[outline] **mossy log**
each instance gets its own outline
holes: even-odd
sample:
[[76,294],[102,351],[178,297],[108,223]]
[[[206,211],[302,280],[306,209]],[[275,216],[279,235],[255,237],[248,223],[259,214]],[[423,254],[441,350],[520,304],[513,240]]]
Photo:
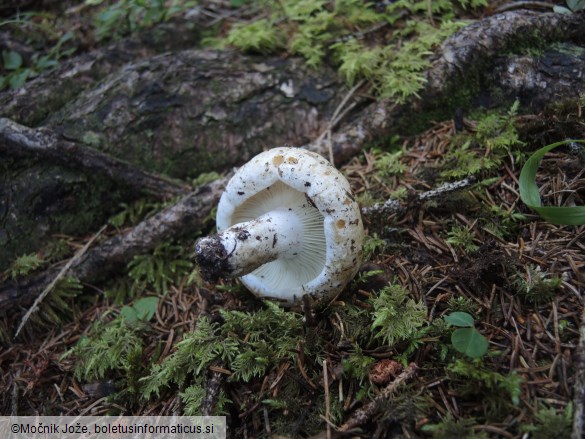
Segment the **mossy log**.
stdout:
[[582,45],[585,41],[583,30],[585,23],[585,10],[571,15],[552,13],[540,13],[528,10],[522,10],[502,13],[472,23],[450,37],[443,43],[437,54],[432,67],[426,74],[427,83],[423,95],[429,99],[442,96],[446,93],[457,94],[462,91],[472,99],[483,93],[481,89],[491,77],[490,72],[499,64],[506,64],[507,57],[524,56],[538,59],[541,53],[561,41]]
[[[578,50],[563,50],[563,62],[554,63],[554,74],[563,79],[562,84],[556,84],[548,59],[557,59],[559,40],[578,48],[584,37],[578,30],[585,28],[585,13],[564,16],[523,11],[506,13],[477,22],[447,40],[439,50],[434,64],[427,74],[428,87],[420,93],[422,97],[400,105],[387,101],[379,101],[366,106],[363,99],[350,116],[328,137],[317,137],[326,128],[335,109],[347,91],[330,70],[313,71],[303,66],[302,60],[247,56],[226,52],[188,50],[153,56],[124,66],[81,94],[46,119],[45,126],[72,143],[98,149],[119,159],[131,161],[134,167],[182,178],[196,177],[200,172],[225,169],[244,161],[263,148],[286,143],[301,145],[326,155],[331,149],[337,163],[347,160],[376,139],[381,139],[407,120],[425,119],[427,113],[442,111],[441,118],[449,118],[457,105],[469,109],[481,103],[487,93],[492,97],[499,94],[508,100],[523,96],[530,100],[530,111],[540,111],[561,93],[572,99],[583,90],[582,77],[574,73],[577,65],[582,73],[582,53]],[[78,231],[89,230],[111,213],[117,200],[126,200],[132,196],[111,178],[37,159],[21,160],[11,157],[1,163],[2,190],[0,209],[0,240],[5,246],[4,263],[17,252],[29,251],[51,232],[64,230],[63,224],[76,224]],[[539,37],[530,78],[542,73],[550,87],[518,87],[531,81],[511,80],[510,64],[529,56],[524,45],[524,55],[512,52],[532,26]],[[27,289],[7,286],[3,291],[11,291],[1,307],[8,307],[34,297]],[[117,251],[115,264],[88,265],[99,271],[126,264],[136,252]],[[460,91],[467,99],[452,102],[454,85],[466,84],[464,72],[474,72],[474,78]],[[164,239],[184,233],[184,221],[179,221],[165,229]],[[210,199],[197,206],[197,217],[206,217],[214,206]],[[140,250],[147,253],[158,240],[157,228],[146,228],[155,235]],[[104,274],[81,270],[83,282],[98,278]],[[539,90],[556,91],[538,100]],[[122,250],[127,239],[122,238],[116,241]],[[54,219],[68,213],[68,222]],[[77,214],[83,221],[74,223]]]

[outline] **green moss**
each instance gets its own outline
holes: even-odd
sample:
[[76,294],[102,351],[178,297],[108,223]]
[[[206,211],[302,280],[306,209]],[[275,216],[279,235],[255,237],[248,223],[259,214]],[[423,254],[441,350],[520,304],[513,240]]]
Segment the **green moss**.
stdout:
[[[435,24],[429,24],[426,14],[430,11],[427,2],[414,3],[403,1],[394,2],[382,10],[375,10],[370,4],[357,0],[340,0],[335,2],[333,7],[326,1],[306,1],[285,0],[264,5],[267,17],[248,24],[235,26],[227,37],[227,42],[243,50],[251,50],[263,53],[272,53],[287,49],[290,53],[303,56],[309,66],[317,67],[328,58],[332,59],[338,67],[341,75],[350,86],[363,79],[372,83],[378,95],[402,102],[418,93],[425,85],[424,70],[429,67],[432,50],[451,34],[466,24],[464,21],[451,21],[456,7],[455,2],[447,1],[436,1],[431,4]],[[397,26],[383,45],[370,45],[354,37],[369,26],[387,23],[391,25],[401,20],[401,26]],[[465,7],[474,8],[484,6],[485,1],[465,2]],[[405,10],[410,10],[409,20],[405,21],[402,16]]]
[[468,227],[462,227],[457,225],[452,227],[448,234],[446,241],[457,249],[461,249],[463,252],[468,253],[478,250],[479,246],[474,243],[475,235]]
[[551,301],[556,295],[557,291],[562,284],[562,277],[554,275],[541,271],[540,267],[536,266],[528,266],[525,272],[517,274],[513,282],[513,286],[521,297],[528,302],[532,304],[541,304]]
[[261,19],[249,24],[238,24],[232,29],[227,39],[228,43],[243,50],[255,52],[263,54],[271,53],[285,46],[285,37],[281,30],[273,25],[268,19]]
[[454,389],[461,397],[475,400],[480,397],[483,402],[487,417],[500,417],[516,406],[520,404],[521,386],[524,380],[517,372],[510,372],[507,376],[487,367],[489,366],[481,360],[475,360],[471,361],[458,359],[451,363],[447,368]]
[[389,286],[380,291],[379,295],[371,299],[373,310],[373,317],[372,330],[375,338],[380,338],[391,346],[397,342],[406,340],[415,336],[426,320],[426,310],[424,303],[415,301],[409,298],[405,288],[397,284],[390,284]]
[[442,168],[439,175],[445,179],[457,179],[471,175],[485,174],[490,175],[494,170],[499,168],[501,164],[509,155],[513,155],[517,161],[522,161],[524,156],[523,149],[524,143],[520,139],[515,124],[515,118],[520,104],[516,100],[507,111],[491,111],[476,114],[477,119],[477,127],[475,132],[468,132],[453,137],[449,150],[445,155],[442,161]]
[[570,402],[563,410],[558,410],[552,407],[541,406],[535,416],[535,423],[531,425],[526,425],[522,426],[521,430],[530,433],[533,439],[545,439],[568,438],[571,436],[573,419],[573,406]]
[[104,142],[104,139],[102,135],[98,133],[91,131],[87,131],[82,137],[81,141],[85,144],[97,149],[100,149]]
[[461,419],[454,419],[450,412],[445,416],[441,417],[440,422],[433,424],[427,424],[422,428],[423,432],[430,434],[433,439],[487,439],[489,436],[484,432],[474,432],[472,427],[476,424],[476,420],[473,418]]
[[44,260],[40,258],[38,254],[34,253],[20,255],[12,264],[10,270],[10,277],[15,280],[17,277],[27,275],[37,269],[44,264]]
[[137,391],[136,384],[140,373],[144,374],[144,367],[142,355],[143,348],[142,333],[147,328],[139,323],[129,324],[122,318],[117,318],[108,323],[99,321],[93,324],[88,336],[82,337],[74,348],[67,352],[64,356],[74,356],[76,360],[75,374],[76,378],[84,381],[91,380],[101,380],[114,370],[124,371],[126,388],[133,392]]

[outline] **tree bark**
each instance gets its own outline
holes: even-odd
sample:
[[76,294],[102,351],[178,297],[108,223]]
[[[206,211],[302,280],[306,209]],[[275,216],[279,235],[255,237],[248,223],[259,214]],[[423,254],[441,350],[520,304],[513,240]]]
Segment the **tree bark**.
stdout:
[[145,172],[127,163],[88,147],[62,139],[47,129],[34,130],[16,123],[8,119],[0,118],[0,153],[6,154],[12,157],[28,157],[32,156],[71,168],[77,168],[86,173],[96,172],[103,175],[118,184],[136,192],[148,194],[155,199],[164,200],[174,196],[187,193],[190,189],[188,185]]
[[427,85],[423,94],[427,97],[442,95],[447,91],[451,92],[465,83],[474,82],[481,83],[486,73],[490,71],[495,61],[505,53],[527,52],[545,48],[555,41],[572,41],[582,44],[585,40],[583,29],[585,22],[585,10],[571,15],[552,13],[542,13],[526,10],[507,12],[495,15],[473,23],[448,38],[442,45],[432,67],[427,74]]
[[8,90],[0,94],[0,116],[12,119],[17,122],[30,127],[35,127],[43,124],[46,118],[76,98],[82,91],[95,87],[97,83],[111,74],[116,72],[125,65],[166,52],[181,50],[196,46],[200,39],[199,29],[203,26],[203,17],[194,13],[189,20],[175,20],[138,33],[122,40],[80,55],[63,62],[55,69],[42,74],[15,90]]

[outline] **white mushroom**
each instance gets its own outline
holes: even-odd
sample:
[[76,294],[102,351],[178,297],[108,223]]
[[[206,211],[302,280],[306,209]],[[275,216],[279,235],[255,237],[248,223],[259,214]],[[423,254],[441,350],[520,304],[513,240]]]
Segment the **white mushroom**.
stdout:
[[218,234],[198,240],[196,244],[196,258],[204,277],[211,281],[220,277],[241,277],[242,283],[257,296],[276,299],[288,305],[296,304],[307,294],[317,302],[334,298],[356,274],[362,261],[364,230],[359,208],[351,193],[350,185],[343,175],[321,156],[300,148],[278,147],[262,153],[240,168],[228,184],[219,202],[216,219]]

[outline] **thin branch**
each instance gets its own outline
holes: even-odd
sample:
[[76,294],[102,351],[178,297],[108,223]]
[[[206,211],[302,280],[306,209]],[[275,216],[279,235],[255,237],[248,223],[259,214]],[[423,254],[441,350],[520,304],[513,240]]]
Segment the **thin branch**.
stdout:
[[188,185],[157,175],[145,172],[131,164],[115,158],[85,145],[63,139],[49,129],[33,129],[19,124],[7,118],[0,118],[0,153],[16,157],[29,156],[43,159],[72,168],[86,170],[90,174],[96,172],[112,180],[138,192],[147,194],[159,199],[165,199],[174,196],[188,193],[191,189]]
[[326,434],[327,439],[332,439],[331,431],[332,433],[330,422],[330,399],[329,384],[327,362],[326,358],[323,361],[323,382],[325,393],[325,418],[327,426],[326,429]]
[[16,338],[33,313],[37,311],[39,305],[54,287],[60,279],[62,279],[69,270],[71,266],[79,261],[81,257],[85,254],[91,245],[102,233],[106,229],[107,225],[104,225],[97,233],[93,235],[89,241],[71,258],[35,300],[33,304],[22,318],[14,336]]
[[349,100],[355,93],[365,82],[365,80],[361,80],[346,94],[332,115],[326,129],[318,138],[315,142],[320,142],[326,139],[328,150],[330,163],[334,164],[334,157],[331,139],[332,130],[347,113],[349,111],[355,106],[355,102],[344,109],[345,106]]
[[402,383],[414,376],[418,368],[415,363],[411,363],[401,374],[396,377],[396,379],[386,386],[379,395],[363,407],[357,410],[346,423],[339,427],[338,431],[346,432],[367,422],[378,410],[380,404],[391,396]]
[[[417,196],[417,200],[421,202],[442,196],[446,194],[468,188],[476,182],[476,180],[473,176],[454,182],[448,182],[432,190],[421,193]],[[401,203],[397,200],[391,198],[382,203],[376,203],[374,206],[361,208],[362,214],[365,216],[388,215],[399,213],[402,209]]]
[[573,401],[573,427],[571,439],[583,439],[585,430],[585,350],[585,308],[582,312],[581,320],[579,330],[579,342],[573,360],[574,366],[576,370],[575,377]]

